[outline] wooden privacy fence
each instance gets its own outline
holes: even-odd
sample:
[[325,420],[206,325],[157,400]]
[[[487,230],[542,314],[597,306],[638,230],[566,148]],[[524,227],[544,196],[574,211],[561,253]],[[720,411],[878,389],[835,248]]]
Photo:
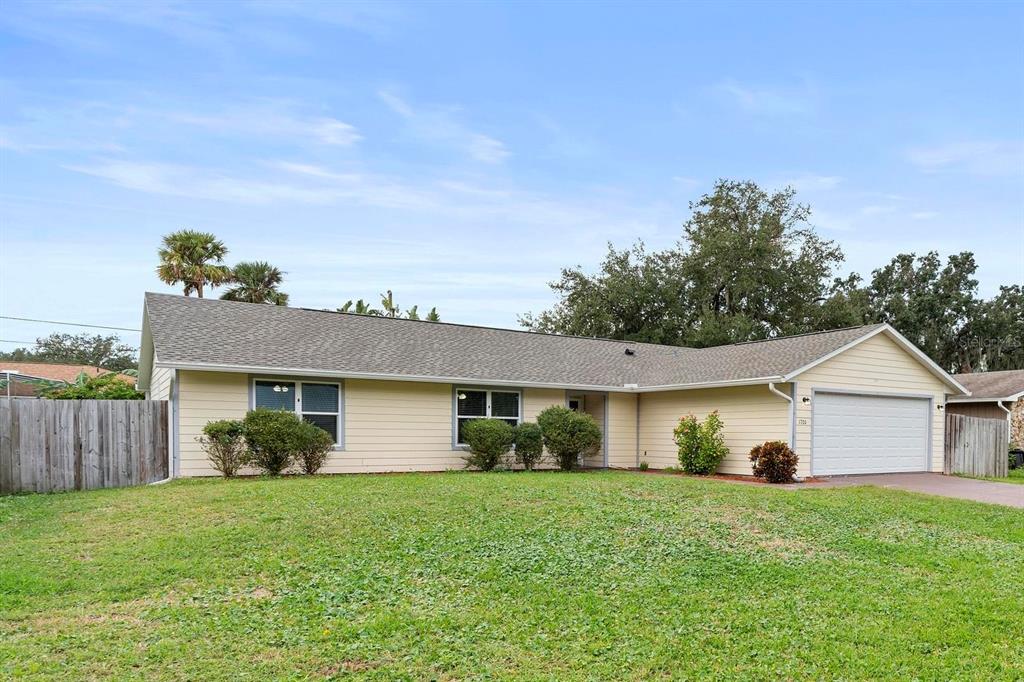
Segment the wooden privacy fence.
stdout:
[[133,400],[49,400],[0,398],[0,494],[28,491],[45,492],[120,487],[147,483],[168,478],[168,406],[166,401]]
[[944,472],[947,474],[960,473],[976,476],[995,477],[1008,477],[1008,428],[1006,420],[980,418],[954,414],[946,414]]

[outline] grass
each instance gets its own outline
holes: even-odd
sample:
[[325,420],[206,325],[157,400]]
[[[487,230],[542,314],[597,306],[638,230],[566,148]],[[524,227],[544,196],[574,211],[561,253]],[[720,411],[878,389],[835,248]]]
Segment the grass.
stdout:
[[992,477],[970,476],[962,474],[955,474],[965,478],[975,478],[980,480],[984,480],[1008,483],[1020,484],[1024,485],[1024,468],[1010,469],[1007,477]]
[[484,679],[813,678],[1020,679],[1024,674],[1020,636],[1024,615],[1024,514],[1019,510],[868,487],[789,491],[711,481],[610,472],[369,476],[177,482],[157,487],[0,498],[0,679],[93,679]]

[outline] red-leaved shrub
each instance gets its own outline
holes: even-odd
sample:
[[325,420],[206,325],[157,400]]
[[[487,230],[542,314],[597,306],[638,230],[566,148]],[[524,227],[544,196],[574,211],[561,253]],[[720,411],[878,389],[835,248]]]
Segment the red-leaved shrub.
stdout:
[[793,481],[797,467],[798,457],[784,441],[768,441],[753,448],[750,453],[749,458],[752,463],[753,475],[766,480],[771,483],[788,483]]

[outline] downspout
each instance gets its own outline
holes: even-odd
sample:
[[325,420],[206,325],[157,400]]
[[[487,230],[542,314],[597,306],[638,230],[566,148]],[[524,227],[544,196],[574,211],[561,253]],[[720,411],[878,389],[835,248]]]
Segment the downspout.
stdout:
[[1012,410],[1004,406],[1002,400],[998,400],[1000,401],[996,401],[996,405],[1002,410],[1006,413],[1008,445],[1012,445]]
[[[768,387],[769,391],[785,400],[789,403],[789,446],[795,453],[795,406],[794,397],[786,394],[777,389],[774,382],[769,382]],[[797,481],[801,480],[797,476]]]

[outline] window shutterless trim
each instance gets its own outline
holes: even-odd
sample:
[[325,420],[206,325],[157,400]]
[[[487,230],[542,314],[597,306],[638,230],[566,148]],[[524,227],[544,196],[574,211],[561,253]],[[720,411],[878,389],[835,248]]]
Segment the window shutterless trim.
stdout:
[[[485,386],[462,384],[452,384],[452,450],[465,450],[468,446],[464,443],[458,443],[458,425],[459,419],[497,419],[508,421],[515,419],[517,424],[523,423],[523,388],[498,385]],[[486,392],[486,416],[476,415],[458,415],[458,394],[459,390]],[[516,417],[491,416],[491,396],[493,392],[502,393],[513,393],[518,395],[517,403],[518,413]]]
[[[256,409],[255,400],[255,387],[257,381],[291,383],[295,385],[296,396],[294,413],[301,418],[305,414],[327,416],[336,416],[336,442],[333,446],[333,451],[343,451],[345,447],[345,388],[343,379],[331,379],[323,377],[302,377],[283,375],[258,375],[250,374],[248,380],[249,410]],[[302,384],[330,385],[338,387],[338,412],[303,411],[301,404]]]

